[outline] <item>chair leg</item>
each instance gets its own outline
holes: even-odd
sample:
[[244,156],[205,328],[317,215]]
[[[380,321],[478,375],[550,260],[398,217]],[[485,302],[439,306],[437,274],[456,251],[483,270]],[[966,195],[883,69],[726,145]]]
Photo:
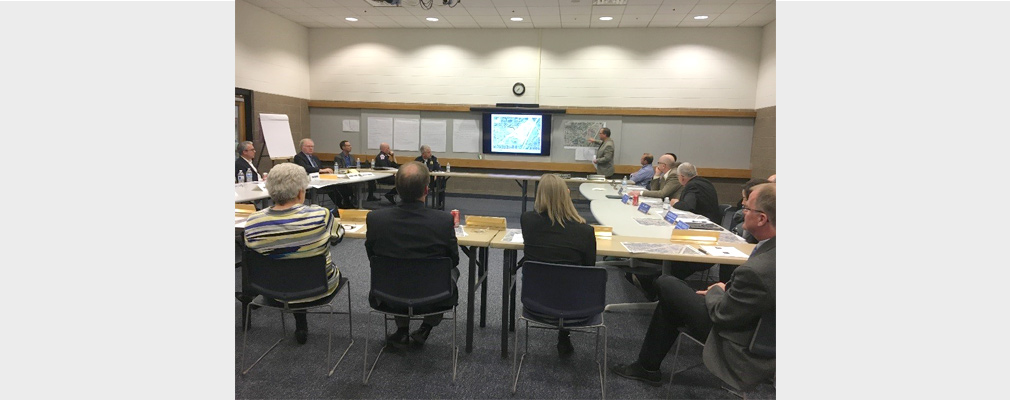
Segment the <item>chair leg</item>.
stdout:
[[[528,351],[528,334],[529,322],[525,320],[525,337],[523,354],[520,358],[518,355],[519,351],[518,342],[518,332],[517,332],[514,340],[514,344],[513,367],[514,381],[513,383],[512,394],[515,394],[519,378],[521,373],[521,369],[525,356]],[[516,360],[518,357],[518,367],[516,364]]]
[[[367,385],[369,380],[370,376],[378,362],[383,352],[388,345],[388,344],[381,347],[372,365],[371,369],[368,368],[368,338],[369,336],[366,332],[366,342],[364,348],[364,352],[363,377],[363,384]],[[384,332],[383,339],[388,332],[388,325],[387,320],[385,315],[379,314],[384,320]],[[366,331],[368,330],[366,326]]]
[[[337,361],[329,371],[327,375],[328,377],[333,375],[336,369],[342,361],[346,356],[354,343],[353,336],[349,336],[349,343],[340,357]],[[332,340],[333,330],[334,332],[336,328],[336,324],[335,324],[333,329],[329,331],[330,339],[328,343],[327,360],[327,366],[330,365],[330,344],[329,344]],[[327,305],[331,312],[330,313],[334,318],[335,323],[340,323],[339,322],[339,318],[337,313],[333,309],[331,305]],[[348,306],[348,313],[350,313],[350,306]]]
[[[269,348],[251,365],[242,372],[242,376],[244,376],[260,361],[278,345],[285,340],[286,336],[286,327],[280,339],[279,339]],[[246,330],[243,335],[242,365],[246,364],[245,363],[245,353],[247,330]],[[248,319],[251,315],[251,310],[252,302],[247,306],[246,315]],[[283,329],[283,312],[281,312],[282,327]]]
[[453,372],[453,382],[455,383],[457,375],[457,361],[458,357],[457,334],[457,311],[455,307],[453,309],[453,335],[452,350]]
[[692,338],[688,335],[682,332],[680,332],[677,338],[677,342],[673,362],[672,370],[670,377],[670,384],[668,388],[668,392],[672,392],[673,382],[674,377],[678,374],[694,368],[704,364],[701,362],[697,363],[681,370],[677,371],[677,362],[679,359],[680,346],[684,343],[685,338],[688,338],[704,346],[703,344]]

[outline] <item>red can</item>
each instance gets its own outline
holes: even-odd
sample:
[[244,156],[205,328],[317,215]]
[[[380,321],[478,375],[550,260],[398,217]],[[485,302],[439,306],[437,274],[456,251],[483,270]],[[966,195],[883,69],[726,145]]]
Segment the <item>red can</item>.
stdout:
[[632,205],[634,206],[638,206],[639,204],[639,194],[637,191],[633,193],[632,198]]
[[457,209],[450,210],[454,220],[454,227],[458,227],[460,223],[460,213],[458,209]]

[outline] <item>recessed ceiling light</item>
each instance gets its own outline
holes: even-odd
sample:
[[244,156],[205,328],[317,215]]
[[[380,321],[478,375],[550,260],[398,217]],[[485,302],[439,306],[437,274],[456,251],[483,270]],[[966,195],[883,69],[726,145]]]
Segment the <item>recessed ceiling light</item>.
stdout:
[[599,20],[604,21],[608,21],[613,20],[613,17],[605,16],[604,17],[600,17]]
[[427,17],[426,20],[428,21],[435,22],[439,21],[439,19],[434,17]]
[[523,21],[523,18],[521,17],[513,17],[512,16],[511,21],[515,21],[518,22]]
[[710,18],[706,15],[700,15],[693,18],[696,20],[704,20]]
[[348,17],[344,19],[347,21],[354,22],[358,21],[358,19],[353,17]]

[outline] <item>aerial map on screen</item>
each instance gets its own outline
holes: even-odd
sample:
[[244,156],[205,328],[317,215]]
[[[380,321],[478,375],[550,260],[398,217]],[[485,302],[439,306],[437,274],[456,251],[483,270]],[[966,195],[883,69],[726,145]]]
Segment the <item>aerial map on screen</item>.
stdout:
[[539,115],[492,114],[491,119],[491,152],[506,152],[540,154],[541,148],[543,116]]

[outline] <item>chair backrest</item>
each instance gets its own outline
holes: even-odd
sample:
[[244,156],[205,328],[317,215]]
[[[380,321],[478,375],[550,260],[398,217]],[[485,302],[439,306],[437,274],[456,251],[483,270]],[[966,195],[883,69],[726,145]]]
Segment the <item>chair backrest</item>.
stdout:
[[775,358],[775,345],[776,341],[775,334],[775,312],[772,311],[763,315],[759,321],[749,346],[749,352],[754,355],[763,358]]
[[607,273],[603,267],[556,264],[533,261],[527,261],[523,264],[522,289],[521,299],[524,307],[536,313],[554,317],[568,319],[589,317],[602,313],[606,305],[606,289]]
[[406,259],[378,256],[372,256],[370,260],[371,275],[370,296],[374,296],[379,301],[392,307],[402,308],[417,307],[436,303],[452,298],[454,281],[451,276],[452,263],[448,257],[413,259]]
[[722,212],[722,218],[720,222],[720,225],[727,230],[731,230],[733,226],[732,222],[734,217],[735,211],[730,211],[732,207],[726,204],[720,205]]
[[245,278],[249,280],[248,285],[254,292],[279,301],[299,300],[327,293],[328,285],[326,271],[326,254],[306,258],[288,259],[272,259],[253,250],[246,249],[243,255],[246,271]]

